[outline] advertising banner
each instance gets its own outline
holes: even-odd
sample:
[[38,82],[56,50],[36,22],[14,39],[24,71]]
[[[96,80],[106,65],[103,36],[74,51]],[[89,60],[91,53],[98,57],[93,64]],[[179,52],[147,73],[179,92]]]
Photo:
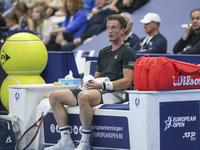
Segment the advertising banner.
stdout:
[[[92,147],[96,147],[104,149],[106,148],[123,149],[130,149],[129,132],[128,124],[128,120],[126,117],[114,116],[107,116],[95,115],[93,119],[92,125],[91,142]],[[47,115],[44,120],[44,142],[47,143],[52,144],[56,144],[60,138],[58,127],[52,113],[47,114]],[[80,140],[82,127],[79,118],[79,114],[69,114],[69,120],[71,128],[71,136],[74,141],[77,145]]]
[[183,102],[164,102],[160,103],[160,150],[199,150],[200,145],[199,136],[200,131],[199,116],[199,103],[200,101],[185,101]]

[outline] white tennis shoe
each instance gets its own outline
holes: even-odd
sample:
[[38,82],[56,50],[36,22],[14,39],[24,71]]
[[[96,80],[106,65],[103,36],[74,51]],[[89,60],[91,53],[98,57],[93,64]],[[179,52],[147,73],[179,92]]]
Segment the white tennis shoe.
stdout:
[[91,148],[90,143],[86,143],[81,141],[76,149],[73,150],[91,150]]
[[60,140],[58,143],[53,146],[45,148],[44,150],[74,150],[76,148],[73,142],[69,143],[71,144],[65,145],[61,145],[61,144]]

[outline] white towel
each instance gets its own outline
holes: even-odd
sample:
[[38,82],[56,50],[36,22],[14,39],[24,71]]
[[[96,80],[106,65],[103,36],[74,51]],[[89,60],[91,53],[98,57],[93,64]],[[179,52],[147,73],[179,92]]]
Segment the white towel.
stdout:
[[102,77],[94,79],[95,78],[91,75],[87,75],[89,76],[85,76],[83,79],[83,86],[81,87],[82,86],[78,87],[83,91],[87,90],[88,85],[86,84],[90,83],[88,82],[93,80],[99,83],[106,82],[110,82],[110,79],[107,77]]

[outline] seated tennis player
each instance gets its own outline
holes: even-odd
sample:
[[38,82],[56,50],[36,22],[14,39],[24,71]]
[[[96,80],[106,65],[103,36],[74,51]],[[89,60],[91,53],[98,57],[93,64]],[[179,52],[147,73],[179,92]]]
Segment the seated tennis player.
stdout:
[[[118,14],[107,16],[107,23],[106,27],[109,40],[112,43],[111,46],[106,47],[99,52],[97,63],[97,68],[95,73],[94,78],[104,77],[108,77],[110,80],[110,82],[99,83],[92,80],[88,82],[87,86],[87,90],[82,91],[81,89],[67,89],[55,91],[49,96],[50,104],[52,108],[55,119],[59,127],[61,138],[59,142],[55,145],[44,149],[47,150],[91,150],[90,142],[91,124],[93,117],[93,112],[92,107],[102,103],[111,104],[120,102],[124,102],[126,97],[126,90],[131,87],[133,78],[134,63],[136,60],[136,55],[134,51],[128,46],[123,42],[123,35],[126,29],[127,23],[123,17]],[[80,119],[82,126],[82,136],[79,144],[77,148],[75,146],[73,141],[70,136],[70,129],[68,119],[68,114],[66,110],[63,105],[67,105],[73,107],[79,105],[80,111]]]

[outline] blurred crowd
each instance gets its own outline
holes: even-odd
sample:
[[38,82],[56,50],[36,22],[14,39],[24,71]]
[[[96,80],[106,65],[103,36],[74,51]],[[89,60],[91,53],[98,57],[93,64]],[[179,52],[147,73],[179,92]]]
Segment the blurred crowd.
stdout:
[[[140,21],[144,26],[147,37],[139,38],[132,30],[133,23],[132,18],[132,13],[150,1],[151,0],[0,0],[0,27],[9,27],[9,30],[32,30],[44,43],[48,51],[72,51],[79,46],[88,42],[95,38],[100,33],[106,29],[106,18],[112,14],[120,14],[125,18],[128,23],[126,31],[124,35],[124,42],[132,48],[136,53],[167,53],[167,38],[159,32],[159,28],[161,21],[159,14],[153,13],[151,12],[145,15]],[[190,13],[191,21],[186,28],[186,34],[177,43],[174,47],[173,52],[176,54],[199,54],[200,52],[199,34],[200,26],[200,13],[199,9],[195,9],[195,11]]]

